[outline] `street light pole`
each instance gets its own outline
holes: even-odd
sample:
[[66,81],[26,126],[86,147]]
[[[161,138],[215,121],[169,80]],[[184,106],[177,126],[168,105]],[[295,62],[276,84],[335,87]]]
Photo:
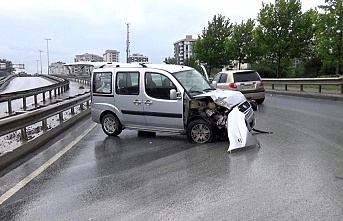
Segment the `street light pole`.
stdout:
[[42,65],[41,54],[43,51],[42,50],[38,50],[40,54],[40,63],[41,69],[40,67],[41,71],[41,76],[42,74]]
[[49,52],[48,41],[52,39],[46,38],[45,39],[47,42],[47,52],[48,66],[48,76],[49,74]]
[[37,72],[36,72],[38,76],[38,64],[39,60],[36,60],[37,66]]

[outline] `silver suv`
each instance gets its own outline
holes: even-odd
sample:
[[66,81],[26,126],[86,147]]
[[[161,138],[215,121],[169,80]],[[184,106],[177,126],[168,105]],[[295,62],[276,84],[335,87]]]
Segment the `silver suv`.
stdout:
[[[190,67],[177,65],[159,64],[137,64],[115,63],[117,64],[106,64],[93,70],[91,92],[92,104],[91,113],[93,121],[102,125],[102,129],[107,135],[114,136],[119,135],[123,129],[129,129],[152,132],[173,132],[186,134],[189,141],[193,143],[207,143],[222,137],[229,137],[231,141],[230,134],[240,134],[238,133],[230,133],[230,127],[228,121],[230,113],[238,112],[243,116],[242,121],[248,132],[254,127],[255,122],[254,107],[246,99],[242,93],[236,91],[220,90],[214,89],[202,74]],[[231,139],[241,139],[235,137]]]

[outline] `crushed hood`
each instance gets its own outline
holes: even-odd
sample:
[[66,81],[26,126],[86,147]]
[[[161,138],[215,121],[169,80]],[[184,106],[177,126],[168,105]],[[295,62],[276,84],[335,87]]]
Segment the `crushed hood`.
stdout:
[[230,109],[236,105],[246,100],[245,96],[240,92],[238,91],[226,90],[220,89],[216,89],[216,90],[194,96],[196,98],[198,98],[211,97],[212,99],[217,105],[225,107],[229,109]]

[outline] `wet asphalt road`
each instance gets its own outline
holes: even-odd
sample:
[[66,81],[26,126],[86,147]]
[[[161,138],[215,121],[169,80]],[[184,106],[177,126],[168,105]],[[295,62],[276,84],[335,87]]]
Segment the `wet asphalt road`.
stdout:
[[[343,102],[273,95],[268,96],[257,112],[257,129],[273,131],[273,134],[256,134],[261,144],[260,148],[256,147],[235,150],[230,154],[226,152],[228,145],[227,140],[204,145],[190,145],[182,135],[159,134],[155,137],[140,136],[134,131],[123,131],[119,137],[106,137],[98,125],[92,130],[59,159],[0,205],[0,220],[131,220],[343,220]],[[0,172],[0,200],[3,194],[65,147],[87,129],[92,127],[93,123],[88,118],[54,139],[41,149],[12,167]]]

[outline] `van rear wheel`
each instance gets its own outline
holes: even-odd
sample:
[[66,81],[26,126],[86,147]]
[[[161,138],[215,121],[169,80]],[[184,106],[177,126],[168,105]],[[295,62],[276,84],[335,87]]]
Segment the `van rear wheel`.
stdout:
[[122,131],[122,126],[118,119],[115,115],[111,114],[107,114],[102,118],[101,125],[102,123],[102,128],[105,134],[106,134],[109,136],[115,136],[119,135]]
[[213,141],[215,136],[214,133],[214,129],[212,125],[204,120],[200,119],[198,119],[193,121],[192,121],[187,128],[186,135],[187,133],[187,139],[192,143],[208,143]]

